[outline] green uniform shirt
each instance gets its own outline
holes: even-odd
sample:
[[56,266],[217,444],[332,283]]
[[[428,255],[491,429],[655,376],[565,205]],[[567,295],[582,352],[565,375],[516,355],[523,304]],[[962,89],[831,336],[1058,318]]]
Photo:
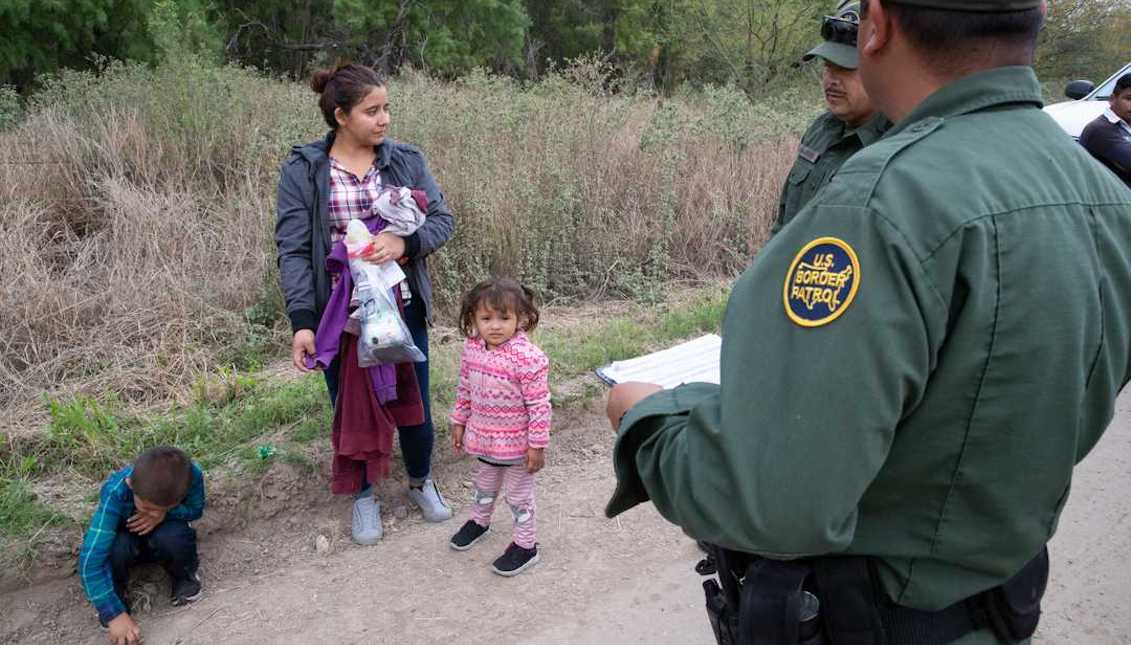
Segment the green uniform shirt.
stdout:
[[[1037,78],[1028,67],[1006,67],[969,76],[937,91],[885,137],[848,160],[828,187],[762,250],[733,288],[723,325],[721,385],[693,384],[652,395],[624,416],[613,459],[619,484],[606,512],[612,516],[650,498],[660,513],[693,537],[748,552],[783,558],[842,553],[876,556],[882,586],[893,602],[934,611],[1007,580],[1050,539],[1068,494],[1073,466],[1094,446],[1113,416],[1114,400],[1129,377],[1131,354],[1131,191],[1097,164],[1042,111]],[[995,642],[980,631],[961,643]]]
[[785,182],[779,202],[778,216],[771,234],[776,234],[783,226],[793,219],[814,196],[820,188],[829,183],[839,168],[855,153],[879,139],[890,124],[886,117],[877,114],[856,129],[849,129],[846,124],[830,112],[826,112],[815,120],[803,136],[799,146],[797,158]]

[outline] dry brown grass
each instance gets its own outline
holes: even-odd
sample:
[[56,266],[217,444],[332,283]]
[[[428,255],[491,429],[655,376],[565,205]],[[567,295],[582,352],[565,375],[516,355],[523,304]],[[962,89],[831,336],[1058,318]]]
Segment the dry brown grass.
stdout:
[[[291,143],[311,140],[322,133],[312,94],[302,88],[241,70],[203,68],[188,64],[172,68],[113,67],[98,78],[71,74],[39,97],[22,123],[0,135],[0,364],[0,408],[30,410],[42,396],[84,392],[136,402],[166,397],[219,365],[252,361],[284,342],[273,254],[274,187],[278,165]],[[394,135],[423,147],[457,217],[457,236],[433,261],[440,305],[448,308],[464,286],[492,272],[516,274],[549,297],[636,294],[668,279],[732,275],[764,241],[805,114],[794,118],[747,104],[725,92],[667,101],[624,94],[610,97],[555,77],[529,89],[479,75],[452,85],[410,75],[390,84],[395,103]]]

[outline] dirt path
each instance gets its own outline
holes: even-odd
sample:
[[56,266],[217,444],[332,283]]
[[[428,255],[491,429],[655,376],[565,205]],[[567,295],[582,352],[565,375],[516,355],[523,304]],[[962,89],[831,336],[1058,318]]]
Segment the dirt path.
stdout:
[[[300,516],[278,518],[233,535],[216,532],[202,542],[206,597],[189,608],[174,609],[165,600],[165,586],[154,572],[140,581],[134,596],[155,599],[138,613],[149,644],[276,643],[524,643],[547,645],[574,643],[649,643],[710,644],[697,577],[690,568],[699,554],[690,540],[645,505],[609,522],[601,513],[613,482],[608,456],[612,438],[599,414],[592,410],[563,416],[554,459],[541,479],[540,534],[545,560],[527,574],[508,580],[492,575],[487,566],[509,541],[506,509],[496,509],[497,531],[468,553],[454,553],[445,544],[464,516],[442,525],[428,525],[403,511],[396,485],[384,494],[391,520],[385,541],[373,548],[350,546],[343,522],[346,504],[328,499]],[[1118,419],[1094,453],[1077,471],[1074,490],[1052,549],[1055,569],[1038,644],[1113,645],[1131,641],[1131,618],[1119,605],[1131,583],[1131,496],[1131,395],[1120,400]],[[0,597],[0,643],[105,643],[73,577]],[[440,482],[455,505],[465,507],[471,491],[464,486],[467,464],[462,464]],[[312,544],[318,532],[332,536],[335,548],[327,555],[317,555]]]

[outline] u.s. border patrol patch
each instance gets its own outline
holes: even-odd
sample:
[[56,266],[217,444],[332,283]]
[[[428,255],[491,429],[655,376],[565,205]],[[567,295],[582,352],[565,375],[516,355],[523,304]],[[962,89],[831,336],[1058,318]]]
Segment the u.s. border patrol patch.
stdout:
[[786,315],[796,324],[805,327],[815,327],[828,324],[843,314],[852,302],[860,285],[860,264],[855,252],[849,244],[837,238],[823,237],[814,240],[805,245],[793,260],[785,279],[783,297]]

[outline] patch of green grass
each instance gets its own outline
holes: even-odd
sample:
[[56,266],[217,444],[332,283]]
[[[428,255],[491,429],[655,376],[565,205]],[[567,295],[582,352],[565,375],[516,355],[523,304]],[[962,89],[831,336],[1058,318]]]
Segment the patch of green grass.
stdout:
[[298,468],[309,474],[317,473],[318,469],[318,465],[313,461],[309,455],[302,451],[291,448],[287,448],[279,458],[282,461]]
[[328,405],[324,410],[324,414],[307,417],[300,421],[291,434],[291,438],[295,441],[301,443],[306,444],[321,438],[329,436],[329,429],[332,423],[332,414]]
[[631,357],[644,352],[653,338],[647,326],[628,316],[608,320],[592,327],[580,328],[562,333],[548,333],[536,335],[535,342],[550,356],[552,372],[557,379],[572,377],[613,361]]
[[[192,404],[152,418],[131,416],[116,401],[102,402],[86,397],[49,402],[51,421],[47,429],[48,452],[53,460],[52,466],[68,466],[93,479],[98,479],[135,458],[137,454],[154,445],[174,445],[183,449],[206,468],[213,467],[233,457],[249,443],[264,434],[288,425],[299,424],[304,436],[312,436],[315,431],[313,420],[326,420],[329,406],[321,376],[313,375],[296,381],[280,384],[264,384],[250,378],[231,381],[237,393],[223,392],[217,397],[203,394]],[[207,390],[205,385],[198,394]]]
[[[51,421],[39,439],[0,442],[0,537],[24,538],[46,525],[70,521],[38,501],[27,482],[32,478],[65,470],[97,482],[144,450],[160,443],[181,447],[206,469],[228,466],[250,476],[262,475],[277,459],[312,473],[318,470],[304,449],[308,443],[327,440],[332,416],[322,376],[316,373],[294,381],[279,382],[228,368],[199,380],[191,391],[191,403],[150,416],[132,412],[118,399],[84,397],[47,401]],[[585,401],[605,390],[595,383],[578,382],[578,378],[609,362],[634,357],[700,334],[719,330],[725,307],[727,290],[711,287],[692,297],[670,301],[660,306],[637,304],[623,313],[594,320],[592,324],[540,328],[533,339],[550,356],[552,385],[573,381],[566,398],[555,398],[555,406]],[[457,339],[432,345],[430,376],[438,441],[447,434],[447,413],[453,403],[462,343]],[[94,488],[86,501],[98,500]],[[265,445],[276,449],[266,453],[260,449]]]
[[222,406],[244,398],[255,393],[261,384],[259,379],[249,373],[240,371],[234,367],[222,367],[213,375],[198,377],[192,388],[193,401],[200,405]]
[[429,364],[429,383],[432,399],[432,416],[438,440],[447,437],[448,421],[448,414],[454,404],[456,387],[458,383],[459,360],[463,345],[462,338],[449,342],[430,345]]
[[36,454],[16,454],[10,448],[6,450],[0,450],[0,481],[28,478],[40,470],[41,466],[40,456]]
[[668,346],[675,342],[704,333],[717,332],[720,327],[726,303],[727,292],[721,289],[712,289],[696,298],[685,302],[670,303],[663,308],[641,308],[628,314],[608,319],[592,326],[580,326],[571,330],[538,333],[535,340],[551,359],[552,373],[555,380],[569,379],[588,372],[614,361],[627,359]]
[[717,333],[720,329],[730,290],[719,288],[707,291],[697,298],[676,306],[669,306],[667,312],[662,316],[657,334],[658,340],[669,341],[687,338],[696,335],[713,332]]
[[[325,437],[333,418],[320,374],[284,383],[275,383],[229,369],[197,381],[190,404],[150,418],[131,414],[120,401],[80,396],[66,401],[48,401],[51,420],[47,428],[45,446],[0,449],[0,475],[8,479],[25,478],[44,469],[70,467],[94,480],[129,462],[146,448],[162,444],[179,446],[207,469],[231,460],[241,462],[247,471],[258,472],[271,461],[254,455],[256,440],[265,434],[294,425],[287,438],[301,445]],[[551,358],[553,380],[558,383],[580,376],[610,362],[634,357],[701,333],[718,330],[726,303],[726,291],[713,287],[690,299],[675,301],[660,307],[636,306],[627,312],[592,324],[537,331],[535,340]],[[433,346],[431,369],[434,416],[442,433],[455,390],[461,342],[447,342]],[[585,390],[579,396],[591,396],[594,392]]]
[[237,455],[240,469],[242,473],[259,476],[268,470],[276,457],[277,453],[273,446],[270,446],[268,450],[263,450],[269,446],[244,445],[240,447]]
[[282,462],[298,468],[308,474],[317,472],[318,467],[311,458],[300,446],[293,444],[275,446],[274,444],[254,444],[242,446],[237,453],[239,472],[254,476],[259,476],[267,472],[274,463]]
[[7,538],[28,537],[44,526],[64,524],[70,521],[67,517],[50,509],[39,501],[26,480],[22,479],[0,479],[0,534]]

